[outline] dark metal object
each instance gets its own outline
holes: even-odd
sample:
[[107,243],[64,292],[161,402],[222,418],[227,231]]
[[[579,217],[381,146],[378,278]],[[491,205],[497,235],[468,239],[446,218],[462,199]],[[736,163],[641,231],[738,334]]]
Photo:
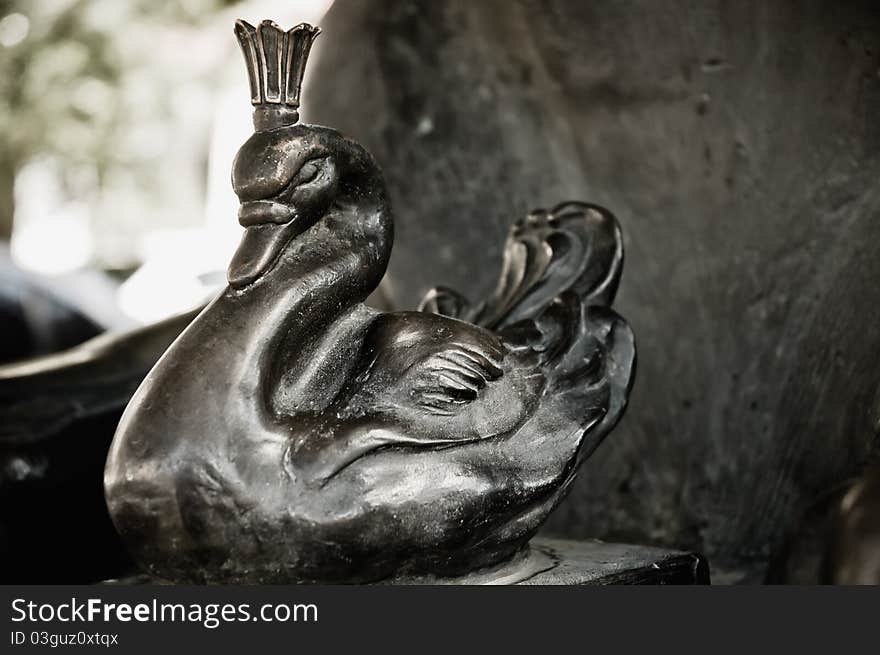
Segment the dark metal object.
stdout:
[[129,571],[132,564],[114,530],[103,499],[102,475],[109,445],[121,414],[131,395],[158,358],[197,312],[189,312],[145,328],[96,337],[70,350],[16,364],[0,366],[0,580],[7,583],[90,582]]
[[[389,582],[396,584],[527,585],[677,585],[710,584],[709,564],[700,555],[645,546],[606,543],[594,540],[575,541],[538,537],[530,541],[530,548],[519,555],[498,565],[450,579],[440,579],[430,576],[397,577]],[[143,573],[104,581],[105,585],[138,585],[159,583]]]
[[[610,308],[622,268],[622,241],[615,218],[597,206],[573,202],[531,215],[512,229],[500,283],[488,300],[473,307],[459,294],[441,289],[428,294],[421,312],[381,313],[362,304],[384,275],[391,249],[392,220],[379,167],[363,147],[329,128],[295,123],[278,98],[255,109],[255,133],[236,155],[232,183],[242,203],[238,218],[247,230],[229,268],[229,286],[184,331],[149,374],[127,407],[109,453],[105,477],[107,503],[116,527],[139,562],[156,578],[205,582],[367,582],[422,574],[447,577],[498,564],[518,554],[572,483],[578,467],[620,419],[631,383],[635,353],[631,330]],[[268,22],[255,29],[240,23],[236,31],[260,39],[268,31],[276,49],[263,50],[250,72],[253,87],[302,69],[305,54],[277,72],[290,37]]]
[[834,584],[863,584],[880,585],[880,463],[874,462],[849,490],[840,503],[836,517],[835,527],[826,558],[824,573],[826,582]]
[[710,583],[709,567],[705,559],[698,554],[657,548],[648,546],[606,543],[594,540],[576,541],[538,537],[531,540],[529,549],[502,564],[447,580],[439,580],[430,576],[403,577],[394,580],[394,584],[438,584],[493,585],[564,585],[568,586],[593,585],[699,585]]
[[823,493],[804,513],[782,547],[771,562],[767,580],[770,584],[880,584],[880,464],[875,461],[864,470],[861,475]]
[[0,364],[31,358],[71,347],[102,332],[104,328],[59,296],[43,281],[37,279],[14,266],[5,247],[0,243],[0,346]]
[[650,547],[607,543],[596,541],[574,541],[539,537],[532,542],[534,548],[545,553],[554,560],[554,567],[534,575],[520,583],[530,585],[643,585],[669,584],[673,585],[710,584],[709,566],[705,559],[698,554],[667,550]]

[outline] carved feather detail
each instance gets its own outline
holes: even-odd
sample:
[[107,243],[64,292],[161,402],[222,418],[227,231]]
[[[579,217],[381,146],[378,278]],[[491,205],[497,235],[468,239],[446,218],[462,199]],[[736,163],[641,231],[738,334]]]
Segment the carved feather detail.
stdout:
[[496,333],[510,352],[537,353],[540,369],[546,377],[545,395],[568,399],[556,410],[584,428],[577,433],[576,462],[584,460],[610,431],[623,413],[633,378],[636,350],[631,329],[610,308],[619,284],[623,263],[622,233],[614,216],[601,206],[580,202],[565,202],[549,210],[538,210],[514,224],[507,239],[499,282],[489,298],[473,307],[463,295],[442,286],[431,290],[420,305],[422,311],[441,314],[480,325]]
[[420,310],[454,317],[492,329],[499,329],[526,318],[533,318],[546,308],[562,293],[570,291],[585,305],[610,305],[616,292],[623,265],[622,233],[614,217],[602,207],[582,202],[566,202],[548,210],[536,210],[513,226],[507,240],[500,279],[491,297],[476,307],[472,307],[464,296],[448,288],[440,287],[430,290],[420,305]]

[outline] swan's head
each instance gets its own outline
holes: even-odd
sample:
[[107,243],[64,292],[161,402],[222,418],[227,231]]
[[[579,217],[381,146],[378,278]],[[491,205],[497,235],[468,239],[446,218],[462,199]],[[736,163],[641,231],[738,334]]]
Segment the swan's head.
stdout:
[[240,149],[233,164],[232,181],[233,187],[240,200],[239,221],[245,230],[241,243],[231,262],[228,272],[228,280],[233,287],[241,288],[250,284],[268,271],[289,242],[307,230],[325,215],[333,204],[355,194],[362,194],[369,185],[375,165],[362,156],[363,149],[334,130],[318,126],[297,124],[254,133]]

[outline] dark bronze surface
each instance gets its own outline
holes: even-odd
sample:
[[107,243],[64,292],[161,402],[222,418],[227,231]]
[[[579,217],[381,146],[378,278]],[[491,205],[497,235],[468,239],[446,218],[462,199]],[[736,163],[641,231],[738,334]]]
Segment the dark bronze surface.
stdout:
[[86,583],[127,572],[132,565],[112,525],[104,503],[102,481],[105,460],[116,425],[130,397],[161,354],[194,316],[192,311],[143,328],[95,337],[73,348],[61,352],[0,367],[0,578],[3,582],[46,583]]
[[59,296],[48,282],[21,270],[13,264],[7,248],[0,241],[0,328],[2,335],[0,342],[0,367],[6,363],[24,360],[74,346],[100,333],[104,329],[72,303]]
[[[381,313],[363,304],[385,273],[392,245],[392,218],[380,169],[366,149],[330,128],[295,124],[281,97],[262,95],[255,111],[255,134],[241,147],[233,167],[233,186],[241,202],[239,218],[246,231],[228,271],[229,286],[188,326],[151,371],[128,405],[112,444],[105,473],[106,498],[114,523],[136,559],[156,578],[202,582],[366,582],[417,575],[453,576],[500,563],[518,554],[568,489],[579,467],[620,418],[631,383],[635,353],[632,332],[610,307],[622,269],[622,239],[614,216],[597,206],[574,202],[534,213],[512,227],[500,281],[487,300],[471,305],[462,295],[442,288],[429,293],[420,311]],[[290,41],[278,28],[262,23],[277,44],[248,68],[254,87],[272,78],[270,62],[285,61]],[[288,69],[301,77],[305,55],[298,49]]]
[[[709,567],[705,559],[697,554],[638,545],[612,544],[595,540],[577,541],[544,538],[539,536],[530,542],[530,549],[500,564],[453,578],[440,578],[422,575],[402,576],[389,580],[389,584],[524,585],[701,585],[710,583]],[[160,583],[144,573],[104,580],[103,585],[139,585]]]
[[872,461],[860,476],[849,480],[821,494],[798,521],[797,528],[788,535],[784,546],[772,563],[766,582],[773,584],[835,584],[842,585],[863,584],[880,585],[880,464]]
[[874,462],[851,487],[842,499],[835,517],[834,528],[830,541],[824,569],[824,581],[833,584],[845,584],[880,585],[880,463]]

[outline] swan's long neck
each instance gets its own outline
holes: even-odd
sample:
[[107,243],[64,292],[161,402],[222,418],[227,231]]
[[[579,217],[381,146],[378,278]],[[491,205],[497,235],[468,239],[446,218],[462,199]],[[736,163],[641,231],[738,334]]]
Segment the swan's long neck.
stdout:
[[372,313],[362,303],[379,284],[387,266],[391,243],[390,222],[385,207],[363,202],[336,205],[322,220],[290,244],[273,270],[251,288],[241,292],[227,291],[227,303],[232,311],[243,312],[255,326],[255,331],[246,347],[254,370],[262,371],[262,378],[253,380],[274,415],[320,412],[332,399],[346,378],[346,369],[360,345],[359,335]]
[[258,412],[268,411],[272,415],[320,412],[346,379],[346,363],[354,361],[354,352],[360,345],[358,336],[372,312],[361,303],[379,284],[387,266],[391,242],[390,221],[383,206],[363,202],[337,204],[315,225],[289,244],[272,270],[251,286],[240,291],[228,288],[218,301],[216,310],[241,327],[232,338],[239,342],[236,347],[242,354],[242,395],[262,399]]
[[159,361],[132,400],[120,425],[111,455],[131,461],[172,463],[178,450],[204,449],[207,445],[225,461],[245,461],[256,456],[254,450],[265,446],[270,457],[292,434],[282,415],[320,412],[346,380],[348,363],[352,361],[372,312],[361,303],[380,282],[390,254],[392,227],[385,203],[366,200],[336,203],[319,222],[291,241],[265,276],[242,290],[227,287],[180,336]]

